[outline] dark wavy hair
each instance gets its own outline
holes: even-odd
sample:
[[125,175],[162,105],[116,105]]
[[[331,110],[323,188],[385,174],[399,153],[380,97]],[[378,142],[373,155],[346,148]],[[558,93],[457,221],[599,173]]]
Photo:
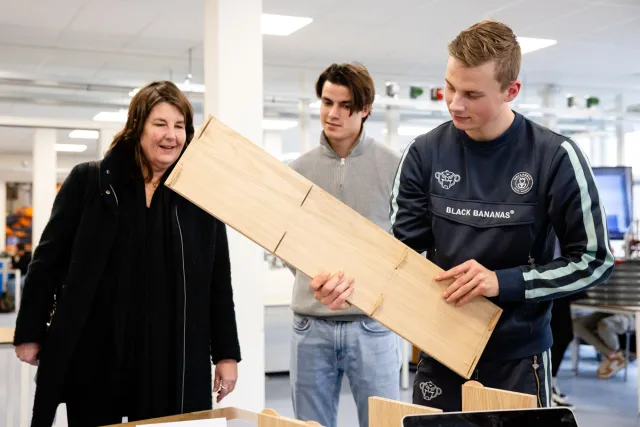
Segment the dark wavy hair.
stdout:
[[371,114],[372,106],[375,99],[375,85],[367,69],[364,65],[358,63],[338,64],[334,63],[321,73],[316,82],[316,94],[318,98],[322,98],[322,91],[325,83],[328,81],[334,84],[345,86],[349,89],[351,97],[351,104],[350,113],[363,111],[366,106],[370,108],[369,114],[362,119],[363,124]]
[[135,94],[130,103],[127,120],[123,129],[116,135],[107,152],[114,148],[117,144],[126,143],[135,143],[135,156],[136,162],[141,169],[146,182],[150,182],[152,175],[151,166],[142,151],[140,141],[146,121],[154,107],[160,103],[166,102],[176,107],[184,115],[186,136],[185,149],[194,136],[193,113],[193,107],[184,93],[173,83],[169,81],[155,81],[143,87]]

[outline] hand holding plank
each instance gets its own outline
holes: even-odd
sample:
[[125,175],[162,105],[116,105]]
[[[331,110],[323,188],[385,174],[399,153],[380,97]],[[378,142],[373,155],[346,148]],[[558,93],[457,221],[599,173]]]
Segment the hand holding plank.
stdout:
[[439,281],[455,278],[457,279],[447,288],[443,294],[443,298],[449,303],[457,306],[461,306],[467,303],[472,299],[478,296],[494,297],[499,295],[499,285],[496,273],[486,268],[474,260],[470,260],[438,275],[434,278]]
[[343,272],[341,272],[331,275],[327,273],[322,273],[314,277],[311,282],[311,287],[314,291],[315,298],[323,304],[333,310],[343,310],[348,309],[351,305],[346,301],[354,290],[354,278],[346,278]]

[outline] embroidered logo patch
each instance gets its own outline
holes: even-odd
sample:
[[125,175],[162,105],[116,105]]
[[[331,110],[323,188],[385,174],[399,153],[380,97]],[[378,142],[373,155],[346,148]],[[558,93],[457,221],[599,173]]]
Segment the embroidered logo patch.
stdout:
[[518,194],[523,195],[527,193],[532,189],[533,185],[533,178],[529,173],[525,172],[520,172],[513,176],[511,183],[511,187],[514,192]]
[[443,172],[436,172],[435,177],[444,189],[450,189],[454,185],[461,180],[461,176],[452,172],[447,170]]
[[429,401],[433,399],[442,394],[442,389],[436,386],[432,381],[427,381],[429,382],[424,382],[420,383],[420,388],[422,392],[423,396],[425,400]]

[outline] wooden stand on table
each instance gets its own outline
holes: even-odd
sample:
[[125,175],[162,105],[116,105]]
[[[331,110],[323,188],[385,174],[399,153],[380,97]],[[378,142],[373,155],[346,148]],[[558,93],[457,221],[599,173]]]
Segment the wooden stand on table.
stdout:
[[378,397],[370,397],[368,401],[369,405],[369,427],[395,427],[400,426],[403,418],[408,415],[419,415],[437,413],[443,412],[439,409],[407,403],[392,400]]
[[154,424],[175,422],[223,418],[230,420],[237,419],[249,421],[257,425],[258,421],[258,414],[253,412],[235,408],[219,408],[221,409],[210,410],[178,415],[145,420],[113,425],[104,427],[135,427],[139,425],[149,425]]
[[236,419],[248,421],[258,427],[324,427],[316,422],[311,421],[305,422],[281,416],[275,411],[271,409],[266,409],[259,413],[249,411],[236,408],[219,408],[221,409],[210,410],[159,418],[114,425],[104,427],[135,427],[141,425],[147,425],[176,422],[224,418],[227,420],[232,420]]
[[526,409],[538,407],[537,397],[534,395],[512,392],[498,389],[487,388],[478,382],[474,381],[468,381],[462,387],[462,411],[506,410],[511,409]]
[[297,426],[314,427],[323,427],[318,423],[314,421],[306,421],[306,422],[280,416],[275,410],[271,409],[265,409],[259,414],[258,421],[258,427],[293,427]]
[[441,293],[454,279],[438,283],[434,278],[441,269],[376,225],[337,199],[213,117],[208,117],[198,131],[166,181],[165,185],[303,273],[312,277],[323,272],[335,273],[342,271],[356,280],[355,290],[349,299],[350,303],[417,346],[455,372],[469,379],[503,310],[485,298],[479,297],[460,308],[444,302]]

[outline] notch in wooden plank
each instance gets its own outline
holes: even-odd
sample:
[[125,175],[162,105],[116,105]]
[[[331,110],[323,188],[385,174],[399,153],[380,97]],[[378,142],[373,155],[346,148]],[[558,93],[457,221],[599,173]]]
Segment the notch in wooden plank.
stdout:
[[490,322],[488,331],[493,331],[502,313],[502,310],[498,310],[493,316]]
[[183,167],[183,163],[179,163],[172,172],[165,182],[165,186],[171,187],[178,180]]
[[300,207],[302,207],[306,201],[311,192],[314,187],[315,186],[311,185],[300,205]]
[[277,245],[273,251],[272,253],[275,255],[278,249],[285,237],[287,233],[286,230],[280,239]]
[[211,122],[212,122],[213,118],[212,116],[209,116],[206,122],[202,128],[200,134],[198,135],[198,139],[200,139],[204,133]]
[[475,371],[477,356],[474,356],[474,357],[470,365],[468,365],[469,367],[469,369],[467,373],[467,378],[470,378],[473,373],[474,369]]
[[378,309],[381,305],[384,299],[384,298],[383,294],[380,294],[373,308],[370,313],[370,316],[373,316]]
[[394,269],[397,270],[400,266],[406,259],[408,254],[408,247],[405,247],[403,252],[395,266]]

